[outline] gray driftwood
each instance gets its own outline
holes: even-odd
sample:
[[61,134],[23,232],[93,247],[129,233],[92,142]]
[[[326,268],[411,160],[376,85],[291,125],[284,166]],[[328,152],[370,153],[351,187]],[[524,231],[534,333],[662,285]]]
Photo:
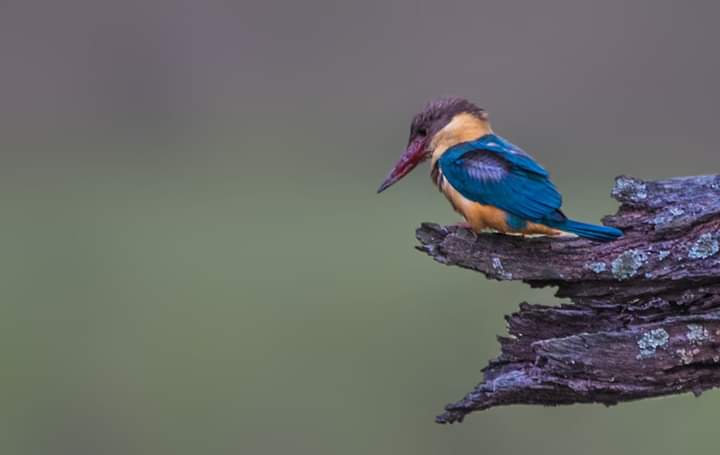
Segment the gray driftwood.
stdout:
[[436,418],[439,423],[456,423],[473,411],[509,404],[556,405],[578,403],[602,403],[609,406],[623,401],[688,392],[698,394],[720,384],[720,176],[703,176],[648,182],[626,177],[617,178],[612,194],[622,205],[616,215],[605,217],[604,223],[624,229],[626,235],[620,241],[600,243],[574,238],[525,238],[495,234],[478,235],[461,228],[424,224],[417,230],[418,248],[441,263],[471,269],[497,280],[521,280],[535,287],[558,286],[557,295],[574,303],[553,307],[521,303],[519,311],[507,317],[510,336],[500,337],[501,354],[484,369],[484,380],[458,402],[447,406],[445,412]]

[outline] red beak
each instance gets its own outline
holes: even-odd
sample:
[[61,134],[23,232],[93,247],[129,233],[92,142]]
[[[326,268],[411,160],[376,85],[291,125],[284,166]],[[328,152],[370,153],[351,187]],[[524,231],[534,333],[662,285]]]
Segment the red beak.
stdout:
[[380,193],[388,188],[408,174],[419,164],[427,158],[426,151],[426,142],[425,138],[417,138],[410,143],[405,151],[376,192]]

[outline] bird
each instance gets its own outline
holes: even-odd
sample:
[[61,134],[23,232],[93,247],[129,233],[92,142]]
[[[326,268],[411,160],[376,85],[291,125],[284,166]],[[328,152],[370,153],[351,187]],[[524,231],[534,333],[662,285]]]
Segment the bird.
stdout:
[[466,222],[457,224],[478,233],[493,230],[504,234],[557,236],[571,234],[595,241],[613,241],[623,236],[623,232],[615,227],[589,224],[569,219],[561,210],[562,196],[550,179],[550,174],[533,157],[517,146],[492,131],[487,111],[464,98],[450,97],[432,100],[413,118],[406,149],[376,192],[381,193],[407,175],[421,163],[430,160],[432,180]]

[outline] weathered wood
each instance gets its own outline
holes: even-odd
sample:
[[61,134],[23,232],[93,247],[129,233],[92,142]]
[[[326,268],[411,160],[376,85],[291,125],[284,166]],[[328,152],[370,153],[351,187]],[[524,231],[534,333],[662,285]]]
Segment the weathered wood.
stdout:
[[698,393],[720,385],[720,194],[720,176],[701,176],[650,182],[619,176],[611,195],[623,204],[616,215],[605,217],[604,223],[624,229],[625,237],[615,242],[601,243],[575,238],[527,238],[495,234],[476,234],[461,228],[424,224],[416,231],[420,249],[441,263],[471,269],[497,280],[521,280],[535,287],[558,286],[557,296],[570,298],[573,303],[554,307],[521,303],[519,311],[507,317],[510,336],[499,338],[502,354],[484,369],[484,380],[462,400],[446,407],[446,412],[436,419],[440,424],[461,421],[470,412],[508,404],[545,404],[600,403],[611,405],[624,401],[685,392]]

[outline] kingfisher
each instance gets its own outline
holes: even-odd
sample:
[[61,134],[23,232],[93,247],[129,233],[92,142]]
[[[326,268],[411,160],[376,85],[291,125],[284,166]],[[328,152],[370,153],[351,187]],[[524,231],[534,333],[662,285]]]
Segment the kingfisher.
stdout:
[[561,210],[562,196],[551,181],[548,171],[523,150],[492,131],[487,111],[465,99],[452,97],[430,101],[412,120],[408,144],[405,151],[377,190],[379,194],[408,174],[423,161],[430,160],[432,180],[466,222],[460,224],[478,233],[489,229],[508,234],[557,236],[568,233],[596,241],[611,241],[621,237],[623,232],[613,227],[589,224],[569,219]]

